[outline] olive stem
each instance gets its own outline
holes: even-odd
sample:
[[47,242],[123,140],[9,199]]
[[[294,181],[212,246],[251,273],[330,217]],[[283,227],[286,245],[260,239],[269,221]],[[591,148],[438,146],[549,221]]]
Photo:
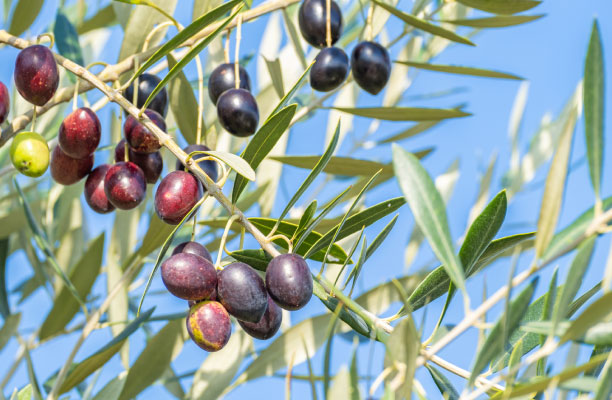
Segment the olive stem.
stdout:
[[227,29],[226,33],[226,37],[224,47],[224,59],[226,64],[230,64],[230,45],[231,29]]
[[227,250],[225,249],[226,243],[227,237],[232,224],[239,217],[236,215],[232,215],[228,220],[225,227],[223,235],[221,239],[219,248],[216,261],[215,264],[215,269],[219,270],[222,268],[220,267],[224,249],[227,253]]
[[331,47],[332,45],[331,28],[331,0],[326,0],[326,43],[327,47]]
[[366,40],[368,41],[372,41],[373,37],[373,25],[372,23],[373,19],[374,3],[372,3],[369,8],[367,17],[366,26]]
[[33,107],[33,113],[31,123],[31,131],[34,132],[35,132],[35,126],[37,114],[37,107],[35,104]]

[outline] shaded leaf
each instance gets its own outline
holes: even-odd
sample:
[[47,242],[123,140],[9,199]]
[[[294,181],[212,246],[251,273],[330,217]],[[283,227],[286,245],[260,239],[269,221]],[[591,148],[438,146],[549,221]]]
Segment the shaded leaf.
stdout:
[[513,74],[491,70],[471,67],[448,65],[432,64],[409,61],[395,61],[395,63],[406,65],[412,67],[433,71],[449,73],[453,74],[466,75],[481,77],[495,78],[517,80],[522,80],[523,78]]
[[412,385],[416,367],[416,359],[419,353],[421,342],[411,315],[409,314],[406,318],[402,319],[390,335],[385,345],[386,349],[384,366],[388,367],[395,364],[403,365],[405,369],[403,376],[403,383],[399,392],[399,398],[412,398]]
[[543,14],[538,15],[499,15],[491,17],[467,19],[443,20],[442,22],[463,26],[478,28],[500,28],[518,25],[530,22],[546,16]]
[[609,306],[612,299],[612,292],[607,292],[588,306],[571,324],[560,340],[561,343],[581,337],[588,329],[601,321],[605,318],[610,315],[611,311]]
[[408,138],[415,136],[432,128],[439,124],[442,120],[436,120],[432,121],[426,121],[420,122],[403,131],[393,135],[389,137],[378,142],[380,144],[392,143]]
[[[105,238],[104,232],[90,243],[87,250],[75,264],[70,273],[70,279],[73,283],[78,294],[82,298],[86,298],[98,276],[101,269]],[[39,338],[42,340],[48,338],[62,330],[73,318],[79,312],[79,305],[70,292],[66,287],[62,287],[54,300],[53,306],[39,330]]]
[[604,66],[602,46],[599,27],[596,19],[593,24],[584,70],[584,86],[583,91],[584,111],[585,133],[590,176],[595,193],[598,199],[600,195],[601,176],[603,165],[604,133],[604,88],[605,84],[604,75]]
[[388,4],[377,0],[373,0],[374,3],[402,20],[407,24],[421,30],[446,39],[456,42],[473,46],[476,46],[468,39],[458,35],[454,32],[433,24],[409,14],[403,12]]
[[515,299],[510,302],[507,313],[499,319],[489,333],[484,343],[476,356],[476,360],[472,369],[469,381],[469,385],[473,385],[479,373],[498,355],[504,350],[505,340],[503,332],[507,332],[510,336],[519,325],[520,321],[528,307],[538,281],[536,276],[530,283]]
[[93,30],[101,28],[109,27],[117,23],[118,23],[114,9],[111,3],[108,5],[99,9],[96,13],[76,26],[76,30],[79,35],[82,35]]
[[284,94],[284,88],[283,84],[282,71],[279,58],[275,58],[274,60],[269,60],[263,56],[265,62],[274,88],[279,98],[282,98]]
[[13,336],[17,332],[21,318],[21,314],[17,313],[4,317],[3,325],[0,329],[0,352],[8,342]]
[[466,6],[489,12],[500,14],[513,14],[528,10],[540,4],[542,1],[528,0],[456,0],[460,3]]
[[437,369],[428,363],[424,365],[427,369],[443,397],[449,400],[459,400],[459,394],[456,390],[451,383],[442,372]]
[[[172,81],[168,84],[168,96],[171,111],[175,118],[178,127],[181,134],[188,144],[193,144],[197,142],[197,135],[198,103],[190,82],[181,70]],[[169,53],[167,56],[168,66],[171,70],[177,63],[176,59]],[[201,130],[205,133],[205,128],[204,121],[202,121]]]
[[[55,41],[59,54],[73,61],[82,66],[85,65],[77,31],[70,21],[62,11],[61,9],[58,9],[53,30]],[[76,82],[76,76],[69,72],[68,76],[72,82]]]
[[471,116],[471,114],[459,110],[453,109],[414,108],[404,107],[377,107],[365,108],[367,107],[357,108],[333,107],[333,109],[358,116],[369,118],[392,121],[428,121]]
[[10,305],[8,301],[8,291],[6,285],[6,274],[7,260],[9,249],[9,238],[2,238],[0,241],[0,314],[5,320],[9,317],[10,313]]
[[[384,164],[369,160],[338,156],[332,156],[322,172],[344,176],[370,176],[382,169],[384,174],[392,171],[392,165]],[[320,156],[274,156],[270,159],[299,168],[312,169],[320,159]]]
[[19,36],[25,32],[32,24],[35,21],[43,6],[45,0],[18,0],[13,12],[8,32],[16,36]]
[[[256,169],[271,151],[288,128],[297,108],[297,104],[293,104],[282,109],[268,119],[264,124],[251,139],[241,156],[250,166],[252,169]],[[248,183],[243,177],[236,177],[232,193],[232,198],[235,203]]]

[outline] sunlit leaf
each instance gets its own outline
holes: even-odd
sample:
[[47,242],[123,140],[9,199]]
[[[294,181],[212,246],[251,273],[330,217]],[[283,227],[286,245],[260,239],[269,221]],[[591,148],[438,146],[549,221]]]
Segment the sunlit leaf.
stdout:
[[414,108],[406,107],[388,107],[356,108],[334,107],[332,109],[358,116],[369,118],[392,121],[428,121],[471,116],[471,114],[459,110],[453,109]]
[[395,63],[406,65],[408,66],[426,70],[440,72],[463,75],[467,75],[481,77],[496,78],[503,79],[520,80],[525,79],[516,75],[492,70],[471,67],[450,65],[431,64],[409,61],[395,61]]
[[612,300],[612,292],[607,292],[588,306],[571,324],[560,340],[561,343],[581,337],[588,329],[601,321],[605,318],[610,315],[611,311],[609,305]]
[[442,22],[463,26],[478,28],[500,28],[518,25],[530,22],[546,16],[543,14],[539,15],[500,15],[491,17],[467,19],[443,20]]
[[445,375],[440,371],[431,365],[429,364],[424,364],[427,369],[443,397],[449,400],[459,400],[459,394]]
[[118,22],[116,16],[113,6],[110,4],[106,6],[101,8],[93,15],[77,25],[76,28],[78,34],[83,35],[93,30],[108,27],[113,25]]
[[14,8],[8,32],[16,36],[19,36],[25,32],[32,24],[36,19],[40,12],[44,4],[44,0],[19,0]]
[[279,98],[283,97],[285,92],[283,84],[282,71],[279,58],[275,58],[274,60],[268,60],[264,55],[264,60],[266,64],[267,68],[275,90]]
[[385,345],[386,347],[384,366],[387,367],[397,364],[402,365],[405,369],[403,373],[403,383],[398,391],[399,398],[411,398],[413,380],[416,368],[416,359],[419,353],[421,342],[411,315],[409,315],[401,320],[389,337]]
[[21,318],[21,314],[17,313],[3,317],[4,319],[2,327],[0,329],[0,352],[4,347],[17,331]]
[[456,0],[460,3],[466,6],[497,14],[513,14],[528,10],[540,4],[542,1],[528,0]]
[[[168,96],[170,108],[175,119],[180,132],[184,139],[190,144],[195,144],[197,139],[198,103],[190,82],[181,70],[172,81],[168,84]],[[171,70],[176,65],[177,61],[171,54],[167,54],[168,66]],[[201,134],[204,134],[206,127],[202,119]]]

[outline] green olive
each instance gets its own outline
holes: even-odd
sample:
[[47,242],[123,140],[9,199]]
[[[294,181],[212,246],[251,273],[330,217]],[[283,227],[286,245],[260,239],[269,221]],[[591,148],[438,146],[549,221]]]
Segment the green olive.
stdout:
[[13,139],[10,150],[10,154],[11,160],[15,168],[23,174],[30,177],[38,177],[44,174],[49,165],[50,153],[46,140],[39,134],[34,132],[19,132]]

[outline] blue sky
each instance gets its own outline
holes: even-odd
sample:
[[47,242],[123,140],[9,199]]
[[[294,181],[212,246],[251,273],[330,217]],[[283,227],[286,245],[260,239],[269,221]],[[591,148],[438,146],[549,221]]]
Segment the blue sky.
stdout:
[[[529,82],[529,95],[520,132],[520,149],[524,152],[545,113],[558,114],[582,77],[584,58],[594,16],[599,19],[604,46],[604,55],[610,54],[612,31],[612,6],[605,0],[581,2],[547,0],[528,14],[547,14],[544,18],[522,26],[482,31],[472,39],[477,47],[453,45],[432,62],[495,69],[520,75]],[[440,175],[456,158],[460,159],[460,175],[456,189],[448,204],[448,212],[453,238],[460,238],[478,190],[478,180],[493,153],[499,154],[491,194],[502,189],[501,180],[509,165],[510,155],[508,124],[511,107],[520,84],[512,81],[465,77],[424,71],[419,73],[402,104],[406,106],[451,107],[464,103],[472,117],[448,121],[420,136],[400,143],[407,149],[418,149],[434,145],[437,150],[423,163],[432,176]],[[408,207],[404,206],[393,232],[364,268],[358,287],[361,291],[406,273],[402,250],[412,229],[413,221]],[[575,134],[572,161],[577,166],[571,170],[559,226],[564,226],[593,204],[593,195],[584,158],[585,153],[583,121],[579,120]],[[541,196],[541,185],[531,185],[532,189],[517,195],[510,204],[506,221],[499,236],[534,230]],[[287,154],[320,154],[328,111],[320,109],[311,120],[293,128]],[[63,359],[76,339],[72,337],[59,339],[32,352],[39,380],[43,381],[58,367],[57,360]],[[493,265],[468,283],[473,303],[479,299],[484,279],[490,293],[507,282],[510,262],[504,260]],[[476,331],[465,334],[439,354],[466,369],[471,367]],[[285,382],[278,378],[263,378],[235,390],[226,398],[239,399],[258,393],[271,393],[275,399],[282,396]],[[18,308],[23,313],[22,328],[33,328],[39,324],[50,305],[46,297],[38,293]],[[583,292],[602,278],[610,239],[603,237],[597,241],[595,256],[582,288]],[[206,355],[189,342],[174,364],[177,374],[197,367]],[[368,366],[369,346],[363,343],[358,350],[360,374],[377,373],[381,371],[383,348],[379,344],[373,353],[372,366]],[[16,254],[8,260],[9,287],[13,288],[32,272]],[[259,35],[268,18],[244,25],[243,49],[259,48]],[[392,180],[373,191],[367,198],[368,205],[401,195],[396,182]],[[184,302],[166,295],[147,299],[158,307],[156,313],[184,311]],[[47,1],[41,15],[31,29],[32,36],[44,32],[52,19],[57,5],[57,1]],[[352,343],[341,339],[335,339],[332,358],[334,371],[347,362]],[[121,32],[116,26],[102,54],[103,61],[116,63]],[[107,331],[93,334],[79,353],[78,360],[89,354],[110,338]],[[390,158],[390,146],[384,146],[371,150],[361,150],[354,156],[388,162]],[[285,167],[284,179],[289,193],[293,193],[307,172]],[[326,310],[314,298],[307,308],[291,314],[294,323]],[[121,367],[116,356],[102,371],[96,390],[118,373]],[[429,333],[444,303],[439,300],[427,307],[425,333]],[[23,364],[5,389],[5,394],[27,383],[27,373]],[[0,354],[0,377],[18,347],[14,339]],[[405,128],[404,123],[383,123],[373,138],[381,138]],[[112,216],[96,217],[91,226],[91,237],[112,225]],[[410,272],[430,264],[433,256],[425,244]],[[292,399],[310,399],[309,384],[294,382]],[[447,314],[446,323],[459,322],[462,316],[462,304],[456,301]],[[439,397],[426,371],[422,369],[417,375],[433,399]],[[190,19],[191,2],[182,2],[175,16],[186,25]],[[7,84],[12,81],[12,61],[0,64],[0,79]],[[602,191],[604,197],[612,193],[608,170],[610,162],[605,161]],[[171,398],[163,388],[154,385],[142,397]],[[450,89],[461,88],[456,94],[433,99],[413,98]],[[542,272],[537,297],[545,290],[552,271],[552,267]],[[382,98],[361,94],[359,105],[379,105]],[[357,120],[350,135],[361,136],[369,121]],[[321,350],[312,359],[317,374],[322,372],[323,356]],[[366,233],[372,238],[388,222],[389,217],[370,228]],[[565,277],[570,256],[559,260],[561,282]],[[12,49],[2,49],[4,59],[13,60],[17,52]],[[567,347],[554,358],[556,370],[562,364]],[[281,211],[287,198],[281,194],[274,210]],[[140,350],[143,343],[131,345],[132,361]],[[533,181],[541,183],[547,173],[543,167]],[[526,268],[531,256],[520,258],[518,269]],[[463,387],[463,380],[449,374],[450,380],[459,387]],[[108,107],[99,113],[104,125],[108,119]],[[248,67],[252,80],[257,75],[253,61]],[[606,146],[604,160],[610,160],[612,147]],[[390,20],[390,31],[400,28],[396,20]],[[408,10],[409,0],[400,0],[400,8]],[[302,364],[293,373],[304,374],[307,368]],[[501,305],[491,310],[490,318],[499,314]],[[103,292],[105,282],[97,282],[96,291]],[[391,51],[393,60],[400,47],[396,45]],[[606,103],[606,116],[610,115],[612,105]],[[351,146],[348,140],[341,149],[340,154]],[[158,278],[152,289],[163,288]],[[420,323],[424,315],[415,313],[415,320]],[[590,351],[584,348],[580,356],[587,357]],[[612,88],[608,84],[606,94],[609,100]],[[611,72],[608,63],[605,68],[609,77]]]

